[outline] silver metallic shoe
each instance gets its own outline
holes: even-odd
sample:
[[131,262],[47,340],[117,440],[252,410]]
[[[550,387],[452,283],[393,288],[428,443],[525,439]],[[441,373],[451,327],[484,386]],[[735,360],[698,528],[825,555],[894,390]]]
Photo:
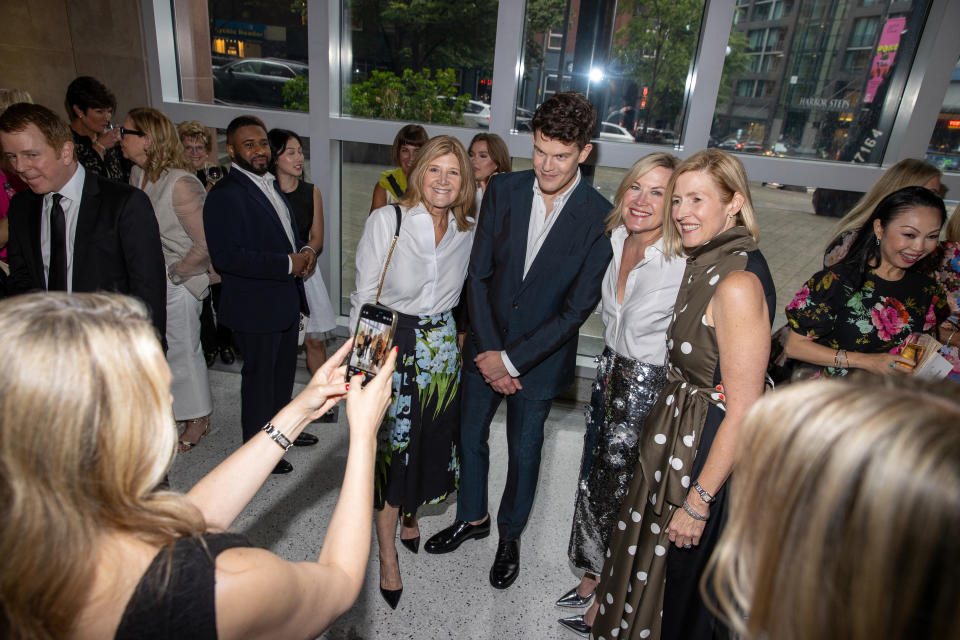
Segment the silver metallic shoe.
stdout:
[[587,606],[593,597],[593,593],[585,597],[581,597],[578,593],[579,585],[569,591],[556,601],[556,606],[560,607],[575,608],[583,607]]
[[558,619],[558,622],[564,627],[576,633],[585,637],[589,636],[593,626],[585,624],[583,614],[571,617]]

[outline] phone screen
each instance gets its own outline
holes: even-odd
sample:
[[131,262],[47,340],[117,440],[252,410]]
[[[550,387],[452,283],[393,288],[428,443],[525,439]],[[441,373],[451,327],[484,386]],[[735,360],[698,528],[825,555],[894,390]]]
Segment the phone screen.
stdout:
[[348,378],[358,374],[363,374],[365,384],[378,373],[382,364],[392,347],[397,318],[396,313],[390,309],[376,305],[365,304],[361,309],[355,333],[354,346],[348,361],[347,372]]

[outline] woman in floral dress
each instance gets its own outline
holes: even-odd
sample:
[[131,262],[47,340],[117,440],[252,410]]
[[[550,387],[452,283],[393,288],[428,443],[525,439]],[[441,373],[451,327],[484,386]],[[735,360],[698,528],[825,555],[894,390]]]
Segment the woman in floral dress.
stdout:
[[903,346],[912,336],[933,330],[949,313],[943,286],[914,267],[935,249],[946,214],[943,201],[927,188],[913,186],[898,190],[881,200],[858,234],[845,258],[840,262],[813,275],[785,309],[791,330],[785,342],[785,355],[799,362],[793,378],[847,375],[851,369],[861,369],[884,375],[911,372],[914,362],[900,355]]
[[960,381],[960,204],[951,216],[946,228],[945,239],[941,246],[943,254],[934,277],[946,290],[951,316],[940,325],[940,338],[944,345],[939,352],[954,366],[948,377],[953,380]]
[[711,149],[693,155],[678,166],[667,188],[673,224],[663,224],[664,247],[670,255],[686,254],[686,265],[667,336],[668,371],[666,384],[648,417],[641,436],[639,459],[625,498],[611,530],[609,547],[596,591],[597,615],[591,629],[594,638],[608,640],[651,639],[692,640],[712,638],[717,624],[700,597],[699,580],[725,520],[726,483],[732,469],[740,422],[763,391],[770,343],[767,338],[775,306],[775,288],[765,260],[757,246],[757,224],[743,167],[737,159],[719,150]]
[[[475,184],[468,155],[461,143],[450,136],[436,136],[421,148],[410,174],[406,192],[398,204],[376,208],[368,218],[356,254],[356,289],[351,295],[351,327],[356,326],[361,305],[374,302],[397,223],[396,206],[401,214],[399,237],[384,278],[379,303],[398,312],[399,320],[394,345],[399,349],[393,386],[393,400],[380,431],[375,476],[375,504],[381,568],[380,592],[391,607],[395,608],[403,590],[395,541],[398,518],[402,514],[401,542],[415,554],[419,547],[419,529],[416,517],[419,506],[441,502],[459,486],[458,452],[460,356],[452,310],[457,304],[465,279],[474,234]],[[375,354],[375,343],[368,353]]]

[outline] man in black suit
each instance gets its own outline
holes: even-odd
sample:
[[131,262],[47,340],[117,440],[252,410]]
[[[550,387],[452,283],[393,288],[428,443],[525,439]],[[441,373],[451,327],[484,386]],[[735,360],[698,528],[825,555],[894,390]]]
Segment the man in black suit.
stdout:
[[14,197],[10,203],[8,256],[11,272],[7,287],[9,295],[36,290],[61,290],[71,292],[114,291],[138,297],[148,306],[160,340],[164,341],[166,314],[166,274],[157,220],[148,197],[139,189],[86,172],[77,160],[71,130],[55,113],[40,105],[20,103],[8,108],[0,118],[0,139],[5,157],[30,189]]
[[461,421],[462,460],[456,523],[429,539],[425,551],[442,554],[456,549],[464,540],[488,536],[491,522],[487,511],[488,439],[490,422],[503,397],[507,402],[508,474],[498,514],[499,544],[489,578],[494,588],[508,588],[519,573],[519,538],[531,511],[538,478],[544,424],[554,397],[573,382],[579,327],[596,307],[601,295],[601,280],[611,256],[611,245],[604,232],[604,220],[612,205],[580,177],[579,165],[593,149],[589,141],[596,125],[596,110],[581,94],[560,93],[543,103],[533,117],[533,170],[494,176],[483,199],[468,272],[469,335],[464,344]]
[[[268,170],[271,154],[266,131],[261,121],[250,116],[239,116],[228,125],[226,148],[232,160],[231,171],[208,193],[203,212],[205,234],[212,262],[222,278],[219,316],[224,325],[232,328],[244,360],[241,372],[241,422],[244,442],[256,435],[291,398],[295,375],[300,311],[307,312],[302,278],[314,264],[316,257],[311,247],[299,239],[289,202]],[[317,437],[303,432],[293,444],[306,447],[317,442]],[[289,473],[293,466],[281,459],[273,473]]]

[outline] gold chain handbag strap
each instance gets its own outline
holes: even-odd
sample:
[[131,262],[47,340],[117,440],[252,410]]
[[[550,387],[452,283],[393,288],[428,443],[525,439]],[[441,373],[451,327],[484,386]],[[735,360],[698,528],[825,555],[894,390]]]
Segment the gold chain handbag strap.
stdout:
[[375,300],[375,303],[379,304],[379,300],[384,282],[386,273],[390,263],[391,258],[397,243],[399,235],[401,220],[401,211],[399,206],[395,204],[393,205],[396,216],[396,225],[395,232],[387,256],[381,276]]

